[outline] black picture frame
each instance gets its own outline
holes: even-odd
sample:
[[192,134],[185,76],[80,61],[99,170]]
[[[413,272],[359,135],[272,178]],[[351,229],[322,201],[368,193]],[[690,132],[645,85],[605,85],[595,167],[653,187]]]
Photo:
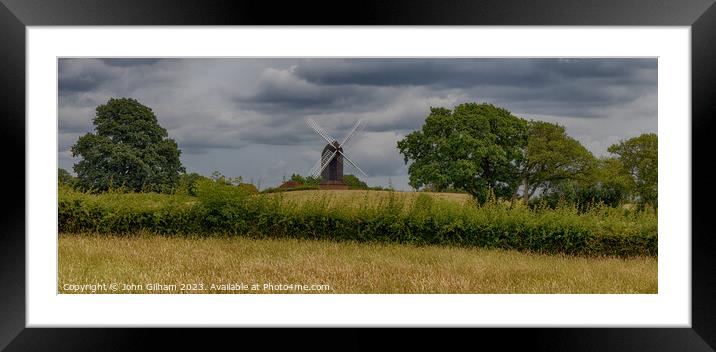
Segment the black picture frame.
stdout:
[[[316,1],[276,3],[264,1],[180,1],[146,0],[142,1],[80,0],[0,0],[0,115],[2,119],[1,139],[5,158],[3,191],[5,201],[0,236],[0,349],[11,351],[36,350],[135,350],[149,347],[147,340],[160,341],[165,348],[199,346],[206,349],[221,345],[226,337],[236,340],[237,332],[233,330],[182,329],[180,339],[175,338],[176,331],[168,329],[55,329],[25,328],[25,190],[33,185],[26,183],[25,151],[25,98],[26,26],[139,25],[498,25],[659,26],[686,26],[691,28],[692,90],[692,267],[691,328],[601,328],[461,329],[460,339],[450,331],[444,339],[432,341],[445,348],[471,341],[482,344],[497,342],[504,348],[527,346],[530,350],[641,351],[713,351],[716,345],[716,236],[710,228],[708,203],[716,193],[708,182],[711,154],[708,144],[716,117],[716,7],[713,0],[666,1],[656,0],[554,0],[517,1],[513,0],[465,1],[365,1],[346,3]],[[373,329],[341,329],[328,332],[301,331],[270,331],[273,338],[265,343],[314,346],[318,338],[340,339],[341,349],[371,348],[375,343]],[[382,344],[401,346],[408,342],[423,345],[431,341],[422,331],[419,338],[408,337],[403,330],[378,331],[390,339]],[[256,336],[256,331],[243,331],[244,336]],[[241,339],[242,347],[251,340]]]

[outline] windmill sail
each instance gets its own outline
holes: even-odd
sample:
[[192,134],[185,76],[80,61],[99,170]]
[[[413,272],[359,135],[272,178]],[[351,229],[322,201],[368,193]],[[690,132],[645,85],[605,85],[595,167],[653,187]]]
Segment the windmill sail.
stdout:
[[[308,173],[314,177],[322,176],[322,183],[333,184],[341,184],[345,186],[343,182],[343,160],[345,160],[366,177],[368,176],[360,167],[347,156],[344,149],[352,139],[364,126],[363,122],[359,120],[353,127],[340,143],[319,126],[313,119],[307,118],[305,123],[314,130],[327,144],[324,148],[321,156]],[[328,170],[324,175],[324,172],[327,168]]]
[[364,172],[351,160],[342,152],[339,151],[339,152],[343,158],[344,159],[347,161],[360,172],[366,177],[368,177],[368,175]]
[[340,144],[341,147],[343,147],[351,138],[358,130],[358,129],[363,127],[362,121],[358,121],[353,128]]

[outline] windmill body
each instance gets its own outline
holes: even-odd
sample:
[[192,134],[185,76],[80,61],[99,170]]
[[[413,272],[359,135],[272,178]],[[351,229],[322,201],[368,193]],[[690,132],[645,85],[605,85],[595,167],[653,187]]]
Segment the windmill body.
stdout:
[[344,148],[351,139],[359,130],[362,126],[362,122],[358,121],[341,143],[331,137],[314,121],[309,118],[306,122],[313,130],[327,142],[321,153],[321,157],[310,171],[311,176],[316,177],[321,176],[320,189],[349,189],[343,180],[343,171],[344,161],[346,161],[354,167],[362,174],[367,177],[367,174],[360,169],[355,163],[345,155]]
[[[334,157],[332,158],[321,174],[321,184],[344,185],[343,180],[343,156],[339,153]],[[337,150],[342,152],[342,148],[339,146],[337,141],[335,141],[331,144],[326,144],[321,154],[323,158],[327,158]]]

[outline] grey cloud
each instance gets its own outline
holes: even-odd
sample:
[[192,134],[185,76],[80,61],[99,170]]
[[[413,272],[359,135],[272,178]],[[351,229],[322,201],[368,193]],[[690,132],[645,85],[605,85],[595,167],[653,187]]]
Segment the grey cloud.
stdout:
[[58,88],[61,94],[66,94],[70,92],[81,92],[94,90],[106,82],[119,77],[120,73],[118,69],[114,69],[99,60],[93,59],[61,59],[58,59]]
[[[390,131],[388,132],[382,132],[368,133],[357,136],[356,140],[346,152],[353,161],[364,171],[370,176],[396,176],[405,171],[404,162],[401,156],[396,151],[397,141],[404,136],[394,132]],[[354,172],[357,176],[359,172]]]
[[[632,59],[515,59],[501,58],[489,59],[481,58],[433,59],[399,59],[384,58],[380,59],[343,59],[328,61],[317,59],[309,60],[296,67],[295,74],[311,82],[333,85],[352,84],[385,86],[408,85],[428,85],[462,87],[471,87],[483,85],[503,86],[537,86],[556,83],[563,80],[598,79],[630,80],[641,70],[656,70],[656,60]],[[655,77],[647,76],[643,83],[652,83]]]
[[373,108],[377,105],[386,103],[395,92],[385,89],[377,89],[373,87],[362,87],[358,85],[327,86],[307,81],[296,75],[290,70],[267,69],[261,75],[256,88],[253,92],[236,96],[235,100],[240,106],[253,110],[273,114],[287,110],[306,114],[340,110],[358,112]]
[[279,182],[284,173],[307,173],[324,143],[303,121],[308,117],[313,118],[335,138],[341,139],[359,118],[366,123],[365,130],[346,151],[370,176],[369,180],[407,186],[407,169],[395,146],[398,138],[421,127],[432,105],[450,108],[465,102],[488,102],[507,108],[517,115],[529,119],[542,119],[563,123],[568,132],[597,154],[603,153],[611,142],[656,129],[657,107],[657,59],[346,59],[248,58],[94,59],[59,59],[58,161],[69,170],[74,160],[68,153],[69,146],[82,134],[93,130],[94,109],[112,97],[133,97],[154,110],[160,123],[178,143],[188,170],[208,174],[214,170],[241,175],[274,183]]
[[110,66],[125,67],[137,66],[146,65],[151,65],[158,62],[163,59],[155,58],[104,58],[99,60],[106,64]]

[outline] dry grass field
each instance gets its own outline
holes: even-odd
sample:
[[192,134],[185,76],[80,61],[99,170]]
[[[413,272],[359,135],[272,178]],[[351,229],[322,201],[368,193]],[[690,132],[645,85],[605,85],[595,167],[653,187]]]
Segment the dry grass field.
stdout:
[[282,194],[287,198],[293,198],[302,199],[314,197],[323,197],[323,196],[354,201],[368,197],[369,200],[386,200],[392,193],[403,198],[407,201],[414,200],[419,194],[425,194],[438,199],[442,199],[460,202],[470,201],[470,195],[466,193],[421,192],[401,191],[387,191],[365,190],[306,190],[300,191],[277,193],[274,194]]
[[463,193],[441,193],[433,192],[391,191],[361,190],[305,190],[303,191],[294,191],[268,194],[268,196],[281,197],[287,201],[294,201],[300,204],[309,201],[314,201],[321,200],[325,201],[331,206],[351,207],[370,206],[374,206],[388,201],[392,196],[395,201],[401,202],[406,207],[410,207],[420,194],[427,195],[435,199],[451,201],[460,204],[465,204],[471,201],[470,195]]
[[524,253],[511,251],[435,246],[420,247],[396,244],[375,244],[283,239],[254,239],[239,237],[174,238],[145,234],[122,236],[83,234],[60,234],[59,239],[59,274],[58,289],[60,293],[139,293],[432,293],[657,293],[657,259],[653,257],[617,258],[590,258]]

